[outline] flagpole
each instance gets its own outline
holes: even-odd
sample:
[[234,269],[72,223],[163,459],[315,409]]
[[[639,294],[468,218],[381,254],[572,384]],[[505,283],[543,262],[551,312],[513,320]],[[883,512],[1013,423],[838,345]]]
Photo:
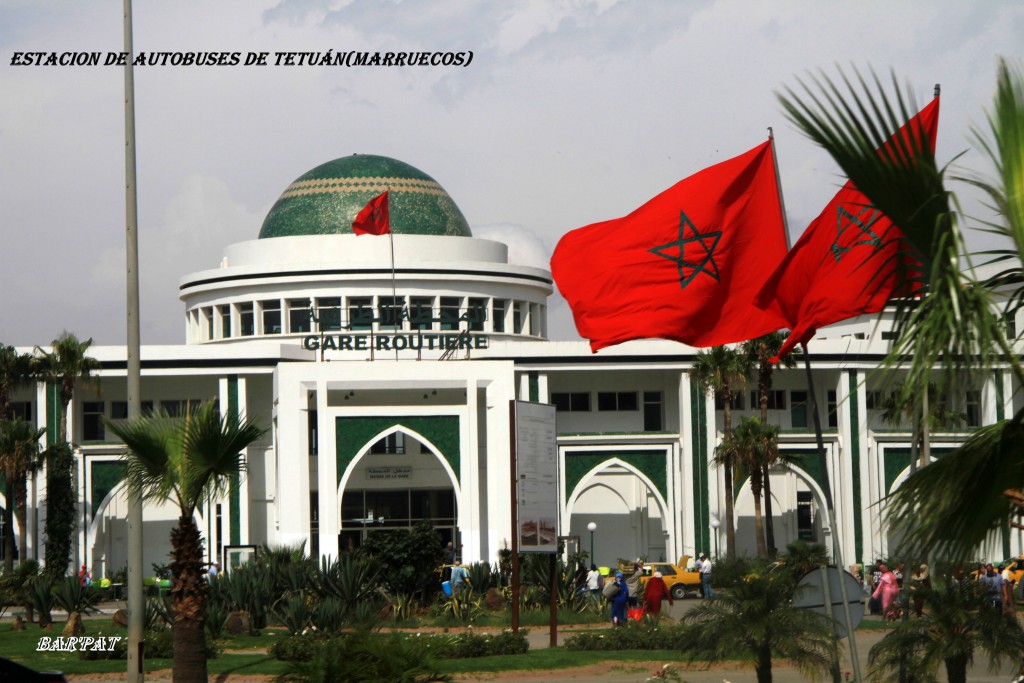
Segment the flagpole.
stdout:
[[768,126],[769,139],[771,146],[773,163],[776,180],[776,184],[785,235],[787,252],[789,251],[792,246],[789,230],[788,221],[782,189],[781,180],[778,163],[773,132],[773,128]]
[[[124,49],[127,56],[124,74],[125,104],[126,270],[127,301],[126,306],[127,333],[126,354],[127,358],[126,389],[128,416],[132,420],[141,416],[141,343],[139,317],[140,311],[138,256],[134,80],[133,69],[132,0],[124,0],[123,16]],[[144,651],[144,618],[146,609],[143,588],[143,506],[141,496],[129,493],[127,516],[127,570],[128,646],[126,668],[126,680],[130,683],[142,683],[145,678]]]
[[[395,313],[395,308],[397,304],[395,268],[395,261],[394,242],[393,238],[394,232],[391,228],[390,223],[390,185],[387,190],[388,202],[388,231],[390,247],[391,259],[392,289],[392,308],[393,322],[395,330],[395,338],[399,333],[400,316]],[[399,357],[397,346],[395,347],[395,357],[397,361]]]
[[[855,681],[860,682],[861,676],[855,634],[852,625],[852,618],[846,582],[842,574],[845,570],[841,545],[839,541],[839,525],[836,517],[828,470],[821,424],[807,344],[802,344],[808,387],[808,391],[815,431],[820,470],[822,479],[821,484],[826,504],[829,522],[832,526],[833,557],[837,565],[840,579],[839,584],[845,624]],[[838,683],[838,663],[833,670],[833,678]],[[824,580],[827,586],[827,576]]]

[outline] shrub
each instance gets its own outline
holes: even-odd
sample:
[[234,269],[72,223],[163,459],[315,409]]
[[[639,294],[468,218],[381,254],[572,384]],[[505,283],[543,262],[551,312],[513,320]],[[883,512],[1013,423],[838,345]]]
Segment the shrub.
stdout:
[[435,681],[451,681],[450,677],[434,671],[431,658],[427,648],[415,640],[394,635],[389,637],[374,636],[364,633],[358,633],[320,643],[312,659],[308,661],[291,662],[288,671],[278,679],[285,683],[333,683],[339,681],[350,683],[365,683],[380,681],[392,683],[425,683]]
[[327,641],[312,635],[292,635],[275,641],[268,649],[268,654],[281,661],[294,662],[302,662],[311,660],[320,646]]
[[[430,651],[436,658],[453,659],[472,658],[490,656],[524,654],[529,648],[526,630],[515,632],[507,630],[499,634],[482,634],[466,633],[450,635],[437,643],[437,646],[427,645]],[[431,637],[428,642],[436,640]]]
[[630,622],[627,626],[603,631],[598,631],[574,634],[567,639],[565,645],[567,649],[582,651],[636,650],[681,650],[684,642],[684,628],[680,626],[653,625]]
[[53,592],[54,582],[46,575],[41,575],[32,581],[28,596],[28,602],[38,615],[39,619],[39,624],[41,628],[51,623],[52,619],[51,613],[54,605],[54,597]]
[[714,589],[735,587],[749,574],[762,569],[762,563],[756,559],[744,557],[738,557],[731,561],[724,557],[717,557],[713,563],[713,585]]

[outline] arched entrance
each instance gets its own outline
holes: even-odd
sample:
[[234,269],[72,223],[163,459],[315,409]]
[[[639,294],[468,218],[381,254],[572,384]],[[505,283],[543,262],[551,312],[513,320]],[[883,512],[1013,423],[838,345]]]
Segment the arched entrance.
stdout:
[[358,547],[369,534],[382,530],[411,528],[421,521],[429,521],[442,537],[443,543],[452,542],[459,546],[458,529],[459,491],[456,477],[449,462],[425,436],[402,425],[395,425],[378,434],[361,448],[344,473],[339,487],[340,517],[339,550],[343,552]]
[[640,557],[653,561],[675,561],[676,550],[672,535],[672,526],[667,504],[655,485],[647,476],[634,466],[618,458],[611,458],[585,474],[571,493],[567,502],[569,535],[580,537],[580,549],[590,552],[590,532],[587,526],[592,522],[597,525],[594,534],[594,550],[592,561],[600,566],[614,567],[619,559],[631,560]]
[[[127,518],[128,500],[126,484],[122,481],[107,493],[92,515],[86,537],[88,551],[87,562],[94,579],[109,578],[127,567]],[[173,502],[145,501],[143,513],[143,572],[146,577],[153,576],[153,565],[165,565],[171,562],[170,532],[178,523],[179,509]],[[201,532],[206,532],[206,524],[198,511],[194,517]]]

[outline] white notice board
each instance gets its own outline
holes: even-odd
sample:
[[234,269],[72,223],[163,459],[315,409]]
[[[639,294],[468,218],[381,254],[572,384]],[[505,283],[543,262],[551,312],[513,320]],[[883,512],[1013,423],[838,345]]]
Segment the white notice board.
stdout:
[[554,405],[516,401],[516,431],[517,485],[519,552],[556,553],[559,533],[558,524],[558,463],[556,443],[556,414]]

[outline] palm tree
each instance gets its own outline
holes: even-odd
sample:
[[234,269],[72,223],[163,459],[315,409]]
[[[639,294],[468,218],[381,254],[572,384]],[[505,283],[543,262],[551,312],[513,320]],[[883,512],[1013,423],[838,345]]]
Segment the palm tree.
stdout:
[[[706,350],[699,351],[689,372],[691,377],[701,386],[704,391],[713,393],[716,398],[721,400],[723,405],[723,439],[728,439],[731,432],[732,412],[732,402],[745,386],[751,367],[749,358],[732,347],[716,346]],[[718,460],[723,470],[725,489],[726,554],[729,560],[735,559],[735,533],[733,495],[733,462],[727,458]]]
[[973,580],[962,581],[946,578],[931,589],[922,589],[921,595],[927,608],[921,618],[901,622],[870,650],[869,659],[872,666],[872,676],[888,676],[888,680],[895,680],[902,660],[906,660],[906,669],[913,672],[913,681],[935,680],[939,665],[944,664],[949,683],[965,683],[967,667],[973,662],[974,652],[979,649],[986,653],[992,672],[998,669],[1004,658],[1019,662],[1024,654],[1024,631],[1017,619],[988,604],[988,593]]
[[[918,420],[917,433],[912,436],[916,440],[921,459],[921,466],[925,466],[924,437],[926,428],[931,432],[960,427],[966,424],[968,416],[965,412],[950,410],[946,401],[939,399],[936,386],[933,382],[928,385],[927,405],[929,414],[927,422]],[[909,399],[902,383],[898,382],[881,404],[881,419],[890,426],[897,427],[913,421],[917,412],[921,409],[919,396]]]
[[240,473],[241,451],[266,432],[249,420],[239,420],[230,416],[220,417],[215,403],[208,402],[181,417],[173,418],[165,414],[148,415],[128,420],[107,423],[112,432],[122,440],[129,450],[124,457],[126,464],[126,483],[130,494],[145,499],[175,502],[179,509],[178,525],[171,531],[173,585],[171,591],[173,612],[174,664],[173,680],[177,683],[205,682],[207,678],[204,636],[207,584],[202,567],[202,541],[193,514],[204,499],[222,494],[231,478]]
[[[768,408],[769,394],[773,385],[773,376],[776,364],[772,361],[778,354],[786,337],[780,332],[773,332],[743,343],[741,347],[756,367],[761,424],[768,425]],[[770,475],[770,469],[780,462],[777,460],[766,463],[763,472],[765,516],[765,534],[767,550],[769,559],[774,559],[778,553],[775,543]],[[788,354],[777,361],[779,365],[786,368],[795,368],[796,362],[795,354]],[[777,448],[774,455],[778,456],[779,452]]]
[[7,505],[4,511],[4,524],[8,531],[4,540],[4,571],[9,572],[13,569],[14,549],[14,540],[13,509],[17,509],[18,528],[22,531],[19,546],[21,563],[25,561],[27,552],[26,522],[27,518],[27,476],[41,466],[39,452],[41,439],[46,430],[36,430],[34,426],[26,421],[20,419],[0,423],[0,470],[5,480]]
[[768,560],[768,551],[765,540],[762,510],[762,494],[767,464],[777,460],[778,444],[778,427],[762,423],[757,416],[742,419],[740,424],[729,436],[725,437],[717,449],[715,458],[717,462],[727,462],[740,465],[750,473],[751,488],[754,499],[756,540],[759,560]]
[[682,640],[691,660],[703,660],[709,663],[739,659],[754,662],[758,683],[771,683],[773,656],[789,661],[808,677],[815,678],[829,670],[835,649],[831,618],[792,606],[796,587],[795,579],[787,572],[757,572],[747,575],[726,593],[721,593],[691,609],[683,619],[688,628]]
[[28,383],[33,378],[33,360],[31,354],[19,354],[14,347],[0,344],[0,423],[7,421],[10,416],[10,400],[12,392],[20,386]]
[[102,367],[97,360],[88,356],[87,352],[92,343],[92,338],[82,342],[73,334],[65,331],[62,335],[52,342],[51,351],[45,351],[36,346],[38,374],[46,380],[60,385],[61,415],[59,429],[59,440],[68,443],[67,427],[68,407],[74,395],[75,386],[78,381],[93,381],[92,372]]

